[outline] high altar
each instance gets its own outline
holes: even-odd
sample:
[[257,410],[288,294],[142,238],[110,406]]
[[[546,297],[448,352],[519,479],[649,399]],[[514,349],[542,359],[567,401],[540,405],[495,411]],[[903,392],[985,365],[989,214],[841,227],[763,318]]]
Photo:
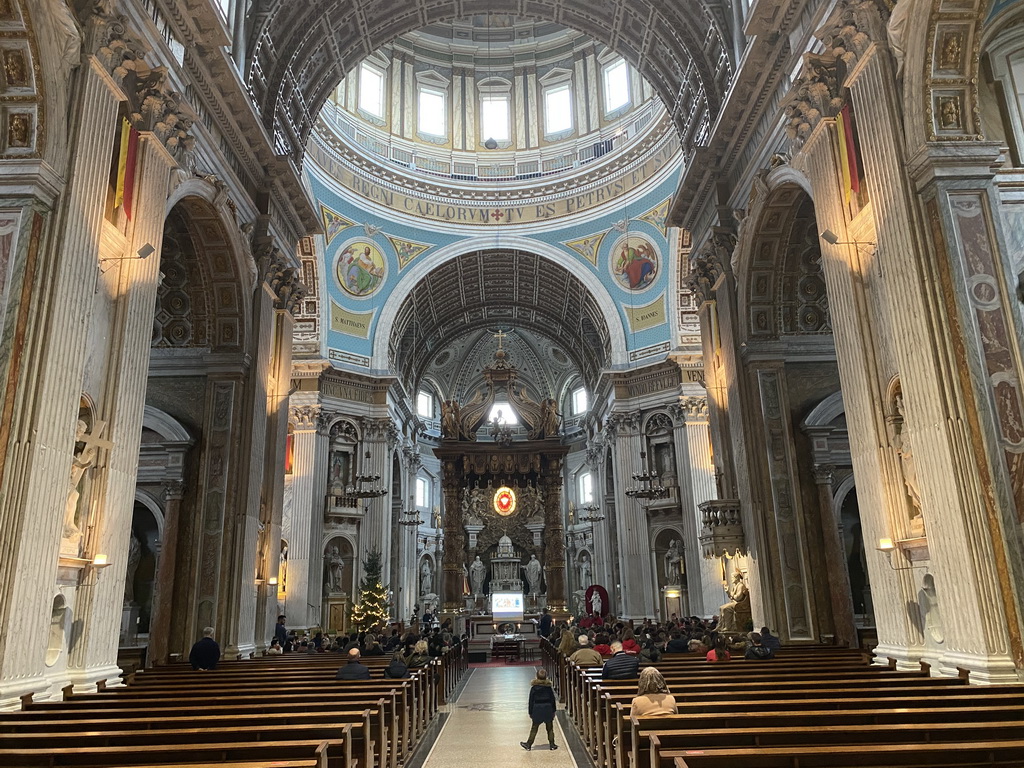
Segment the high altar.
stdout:
[[[527,613],[547,607],[555,615],[566,611],[564,532],[562,505],[562,467],[568,448],[560,443],[559,422],[554,400],[532,401],[523,388],[515,388],[517,371],[509,362],[500,339],[493,365],[483,371],[486,387],[465,405],[448,400],[442,408],[442,442],[435,452],[441,463],[444,504],[443,613],[449,616],[488,612],[487,596],[493,591],[523,591]],[[493,424],[489,439],[477,439],[495,402],[507,402],[526,430],[525,439],[516,439]]]

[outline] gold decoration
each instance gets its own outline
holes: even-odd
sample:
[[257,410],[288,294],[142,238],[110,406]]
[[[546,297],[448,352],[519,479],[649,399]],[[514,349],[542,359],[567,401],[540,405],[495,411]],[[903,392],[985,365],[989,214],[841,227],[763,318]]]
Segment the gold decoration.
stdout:
[[343,230],[354,225],[355,223],[321,204],[321,214],[325,232],[326,243],[328,244]]
[[565,242],[564,245],[581,255],[595,266],[597,266],[598,260],[598,256],[601,244],[607,233],[606,231],[596,234],[570,241]]
[[653,208],[638,217],[639,220],[647,222],[658,229],[666,236],[668,227],[667,222],[670,200],[671,199],[667,198]]
[[28,69],[24,52],[19,49],[7,49],[3,51],[3,64],[6,82],[7,87],[24,87],[29,86]]
[[943,32],[941,39],[939,62],[939,69],[961,72],[963,67],[964,32],[950,30]]
[[8,131],[7,144],[8,148],[25,148],[30,147],[31,121],[31,115],[22,113],[18,113],[9,115],[8,124]]
[[937,100],[940,130],[948,130],[963,131],[962,114],[959,96],[940,96]]
[[430,244],[425,244],[384,234],[391,243],[395,250],[399,263],[399,269],[403,269],[414,259],[433,246]]

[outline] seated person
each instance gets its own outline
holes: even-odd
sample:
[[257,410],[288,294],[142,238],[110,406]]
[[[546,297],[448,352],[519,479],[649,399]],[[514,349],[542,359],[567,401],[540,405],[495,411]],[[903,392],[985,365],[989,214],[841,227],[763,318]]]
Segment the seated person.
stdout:
[[220,649],[218,643],[213,639],[214,627],[206,627],[203,631],[203,637],[193,645],[189,655],[189,661],[194,670],[214,670],[220,657]]
[[347,652],[348,662],[337,671],[335,679],[340,680],[369,680],[371,676],[369,667],[361,663],[360,658],[361,658],[359,648],[352,648]]
[[650,637],[645,642],[638,656],[641,664],[647,665],[656,664],[660,659],[662,654],[655,639]]
[[610,644],[612,655],[603,665],[602,680],[621,679],[636,679],[639,671],[639,661],[637,657],[625,653],[621,642],[615,641]]
[[608,633],[600,633],[595,636],[595,641],[594,650],[606,657],[610,656],[613,652],[610,645],[610,639]]
[[581,634],[578,638],[579,648],[568,658],[574,663],[582,667],[594,667],[602,665],[603,660],[602,655],[589,645],[589,637],[585,634]]
[[280,640],[276,636],[272,641],[270,647],[266,650],[267,655],[282,655],[283,651]]
[[729,661],[731,656],[727,646],[727,638],[723,635],[719,635],[712,649],[707,652],[706,659],[709,662],[715,663]]
[[766,626],[761,628],[760,633],[762,644],[774,652],[781,648],[781,640],[776,636],[772,635],[768,627]]
[[632,699],[630,711],[630,716],[657,715],[677,714],[677,705],[673,696],[670,692],[661,673],[655,667],[647,667],[640,672],[637,696]]
[[673,631],[667,644],[665,649],[667,653],[684,653],[690,651],[689,641],[683,637],[682,633],[678,631]]
[[763,659],[770,659],[774,657],[774,651],[763,644],[760,633],[751,633],[750,639],[751,643],[749,647],[745,650],[744,658],[756,660]]

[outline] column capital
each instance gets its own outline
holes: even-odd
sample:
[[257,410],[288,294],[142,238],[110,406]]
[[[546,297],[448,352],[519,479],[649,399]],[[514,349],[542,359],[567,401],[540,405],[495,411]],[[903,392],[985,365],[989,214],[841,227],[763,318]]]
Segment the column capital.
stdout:
[[815,464],[813,470],[814,478],[817,485],[831,485],[834,480],[836,466],[832,464]]
[[362,417],[359,421],[364,441],[373,442],[385,442],[393,449],[398,443],[399,433],[394,421],[389,417],[376,418],[370,417]]
[[612,439],[622,436],[634,436],[639,434],[641,419],[641,412],[638,410],[634,411],[623,411],[611,413],[608,417],[605,426],[608,436]]
[[254,247],[255,255],[260,271],[261,278],[275,294],[276,298],[274,305],[276,309],[287,312],[294,315],[299,303],[306,295],[307,289],[300,279],[299,270],[283,252],[273,246],[269,238],[258,238],[261,242]]
[[731,269],[731,259],[737,240],[734,234],[726,228],[714,227],[708,240],[690,256],[689,271],[684,280],[685,285],[694,295],[699,305],[713,298],[714,287],[720,276]]
[[704,422],[708,421],[708,405],[706,397],[694,396],[680,398],[679,402],[675,403],[670,406],[670,411],[675,419],[681,423]]
[[291,406],[289,409],[289,421],[293,423],[296,429],[307,431],[313,430],[318,427],[321,417],[321,406],[318,404],[309,405]]
[[163,493],[165,501],[177,500],[181,500],[184,494],[185,488],[183,481],[179,480],[169,480],[162,483]]

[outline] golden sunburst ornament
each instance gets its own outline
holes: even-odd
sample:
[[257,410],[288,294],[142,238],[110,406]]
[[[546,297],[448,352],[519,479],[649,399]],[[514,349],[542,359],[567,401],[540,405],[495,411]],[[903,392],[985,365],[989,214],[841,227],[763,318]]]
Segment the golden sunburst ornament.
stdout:
[[510,487],[504,486],[497,489],[493,498],[493,508],[498,515],[505,516],[509,516],[515,512],[517,504],[516,494]]

